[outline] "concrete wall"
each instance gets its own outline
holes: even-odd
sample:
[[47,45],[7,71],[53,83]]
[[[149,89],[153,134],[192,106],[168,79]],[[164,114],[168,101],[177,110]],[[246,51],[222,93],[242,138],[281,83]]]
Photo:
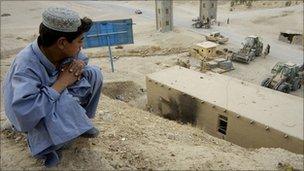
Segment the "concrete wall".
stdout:
[[292,40],[291,44],[303,45],[304,38],[303,35],[295,35]]
[[[279,148],[283,148],[293,152],[303,154],[303,141],[297,138],[284,134],[284,133],[266,126],[266,125],[249,120],[249,119],[221,108],[212,105],[211,103],[206,102],[200,106],[198,112],[197,122],[197,126],[201,128],[211,135],[221,138],[241,146],[248,148],[273,147]],[[226,135],[222,134],[218,130],[219,115],[226,116],[228,121]]]
[[[209,102],[192,97],[178,90],[174,89],[168,85],[163,84],[146,77],[147,92],[148,102],[147,107],[153,112],[170,119],[192,124],[202,129],[208,133],[216,137],[221,138],[241,146],[249,148],[272,147],[277,147],[286,149],[293,152],[303,154],[303,140],[291,136],[260,123],[252,121],[238,114],[219,107]],[[218,131],[219,123],[219,115],[227,117],[227,125],[226,136]]]
[[217,20],[217,0],[200,0],[199,16],[202,21],[204,17],[206,20],[207,18],[207,16],[210,20],[213,19]]
[[290,39],[289,41],[287,36],[286,38],[283,34],[280,34],[278,40],[286,43],[290,43]]
[[156,29],[162,32],[166,32],[174,30],[173,29],[173,4],[172,0],[155,0],[156,24]]

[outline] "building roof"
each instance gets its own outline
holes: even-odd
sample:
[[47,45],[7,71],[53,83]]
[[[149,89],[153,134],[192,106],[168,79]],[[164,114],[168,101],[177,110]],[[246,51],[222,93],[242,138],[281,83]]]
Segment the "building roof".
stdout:
[[220,32],[218,31],[214,31],[216,32],[212,32],[211,34],[220,34]]
[[302,33],[297,31],[289,30],[285,30],[287,31],[281,31],[280,33],[292,34],[301,35],[302,35]]
[[234,113],[268,126],[292,136],[299,138],[303,140],[303,98],[298,97],[253,84],[245,81],[240,80],[220,74],[210,72],[206,73],[202,73],[181,67],[176,66],[148,75],[148,78],[168,86],[192,96],[228,110]]
[[218,45],[218,44],[208,41],[204,41],[206,42],[199,43],[195,45],[205,48],[211,48],[219,46]]
[[251,35],[247,37],[256,38],[259,36],[253,35]]
[[296,65],[297,64],[295,64],[291,62],[288,62],[284,64],[287,66],[292,67]]

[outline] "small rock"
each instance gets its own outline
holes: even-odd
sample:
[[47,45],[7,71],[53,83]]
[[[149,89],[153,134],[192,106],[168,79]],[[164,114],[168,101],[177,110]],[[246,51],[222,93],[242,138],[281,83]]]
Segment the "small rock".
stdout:
[[116,49],[123,49],[123,46],[119,45],[114,48]]
[[159,65],[161,64],[161,62],[157,62],[154,64]]
[[16,141],[22,140],[21,139],[20,135],[19,137],[16,137],[15,140]]
[[10,16],[12,15],[8,13],[4,13],[0,15],[2,16],[0,17],[5,17]]

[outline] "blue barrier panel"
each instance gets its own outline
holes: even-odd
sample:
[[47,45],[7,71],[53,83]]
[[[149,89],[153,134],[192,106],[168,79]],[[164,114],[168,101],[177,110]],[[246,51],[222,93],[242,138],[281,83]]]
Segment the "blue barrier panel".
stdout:
[[133,38],[132,19],[124,19],[120,20],[100,21],[98,21],[93,23],[92,27],[91,28],[88,32],[84,34],[84,48],[100,47],[105,46],[109,46],[127,44],[133,44],[134,42]]

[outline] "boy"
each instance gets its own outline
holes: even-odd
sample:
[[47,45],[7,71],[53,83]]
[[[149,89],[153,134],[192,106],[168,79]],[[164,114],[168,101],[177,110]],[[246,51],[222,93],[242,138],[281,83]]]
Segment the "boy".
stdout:
[[88,59],[81,51],[83,40],[83,33],[87,32],[92,25],[92,20],[85,18],[81,19],[77,13],[67,8],[57,7],[50,7],[43,12],[40,26],[38,39],[26,47],[17,55],[8,72],[4,84],[4,102],[6,115],[12,124],[14,129],[18,131],[26,132],[29,147],[33,156],[45,158],[45,166],[48,167],[56,166],[60,160],[58,154],[61,148],[74,139],[80,136],[89,137],[96,137],[99,132],[92,124],[89,118],[93,118],[95,114],[101,91],[103,79],[101,69],[87,65]]

